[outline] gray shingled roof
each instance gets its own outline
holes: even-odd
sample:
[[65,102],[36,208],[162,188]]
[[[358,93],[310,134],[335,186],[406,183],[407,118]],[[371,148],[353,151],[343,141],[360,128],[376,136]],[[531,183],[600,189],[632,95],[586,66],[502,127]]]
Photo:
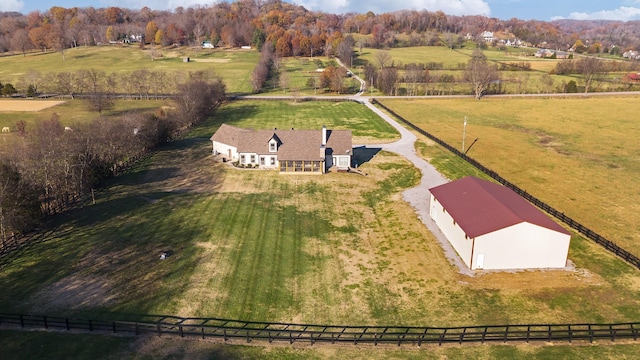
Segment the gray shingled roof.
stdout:
[[555,222],[545,214],[513,191],[503,186],[484,180],[469,176],[452,182],[429,189],[432,194],[444,207],[467,235],[473,238],[523,222],[527,222],[559,232],[570,235],[571,233]]

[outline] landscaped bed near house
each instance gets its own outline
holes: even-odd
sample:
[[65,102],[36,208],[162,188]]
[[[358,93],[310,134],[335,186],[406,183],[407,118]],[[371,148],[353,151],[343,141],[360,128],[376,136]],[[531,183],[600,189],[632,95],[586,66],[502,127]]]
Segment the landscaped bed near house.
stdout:
[[[280,175],[276,172],[235,170],[226,163],[214,163],[208,139],[223,119],[243,127],[287,127],[284,118],[297,119],[296,128],[316,127],[322,115],[297,117],[303,104],[274,105],[270,102],[241,101],[223,107],[215,118],[196,128],[186,138],[162,148],[156,154],[96,195],[97,204],[56,218],[56,235],[5,260],[0,275],[0,307],[2,311],[98,318],[135,319],[142,314],[155,314],[323,324],[448,326],[482,324],[619,322],[640,320],[640,273],[577,235],[572,242],[569,258],[578,266],[573,270],[486,273],[473,277],[462,276],[445,258],[440,246],[401,197],[401,191],[419,182],[418,172],[407,160],[383,150],[358,168],[370,175],[332,173],[320,176]],[[436,356],[565,356],[569,354],[593,354],[580,348],[526,346],[480,346],[436,349]],[[311,350],[280,350],[255,356],[291,357],[304,356],[394,357],[405,358],[422,357],[429,352],[412,349],[369,351],[317,347]],[[373,117],[359,123],[365,141],[387,141],[396,135],[385,131],[366,131],[366,126],[383,130],[382,120]],[[129,349],[157,355],[158,340],[140,339],[131,342]],[[594,352],[603,356],[625,355],[639,346],[598,347]],[[340,127],[337,112],[326,111],[324,121],[327,127]],[[170,352],[185,346],[169,340]],[[255,354],[252,349],[240,349],[243,354]],[[160,261],[161,251],[170,255]]]

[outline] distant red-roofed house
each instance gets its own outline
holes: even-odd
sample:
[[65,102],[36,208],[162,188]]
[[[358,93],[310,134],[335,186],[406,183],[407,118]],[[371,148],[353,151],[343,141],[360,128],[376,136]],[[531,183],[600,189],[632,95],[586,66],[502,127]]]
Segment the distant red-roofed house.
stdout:
[[626,81],[636,82],[640,82],[640,73],[630,73],[626,75],[625,74]]
[[350,168],[352,152],[352,136],[350,130],[328,130],[325,126],[320,130],[281,130],[277,129],[269,130],[260,130],[240,128],[223,123],[211,138],[214,154],[220,154],[229,160],[236,161],[244,166],[250,165],[266,169],[277,169],[281,172],[325,173],[329,168],[334,167],[339,171],[345,171]]
[[491,182],[473,177],[466,177],[431,189],[430,215],[467,266],[472,269],[520,269],[543,268],[562,268],[566,265],[571,233],[555,222],[544,213],[508,188]]

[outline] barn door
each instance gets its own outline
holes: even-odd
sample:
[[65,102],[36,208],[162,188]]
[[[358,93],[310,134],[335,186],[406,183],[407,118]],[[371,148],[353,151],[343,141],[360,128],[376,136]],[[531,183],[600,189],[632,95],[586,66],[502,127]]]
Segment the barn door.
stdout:
[[479,253],[478,255],[477,253],[476,264],[476,268],[479,269],[483,269],[484,267],[484,255],[483,253]]

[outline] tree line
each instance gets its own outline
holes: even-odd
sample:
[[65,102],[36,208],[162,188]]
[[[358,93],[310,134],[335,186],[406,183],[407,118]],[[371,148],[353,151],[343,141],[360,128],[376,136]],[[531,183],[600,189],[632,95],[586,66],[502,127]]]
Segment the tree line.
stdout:
[[194,124],[208,117],[221,105],[225,98],[225,85],[220,79],[204,71],[188,74],[188,79],[177,85],[177,90],[172,96],[175,109],[170,111],[160,110],[152,112],[125,111],[122,115],[115,117],[100,116],[90,123],[66,128],[57,114],[53,114],[51,118],[38,121],[29,127],[22,120],[15,124],[16,130],[0,155],[0,236],[5,239],[12,234],[26,231],[42,223],[44,218],[77,199],[86,195],[103,180],[113,175],[121,164],[131,158],[147,152],[162,143],[173,139]]
[[112,42],[137,42],[160,45],[198,45],[206,39],[216,45],[232,46],[251,45],[261,48],[264,42],[271,43],[279,56],[295,56],[336,55],[339,40],[345,34],[358,34],[357,46],[379,48],[401,46],[436,45],[459,46],[467,37],[483,44],[480,34],[484,31],[495,32],[503,37],[516,38],[534,46],[565,49],[578,41],[591,44],[603,43],[596,51],[603,52],[615,46],[624,50],[640,47],[640,33],[636,22],[556,21],[551,22],[514,19],[504,20],[482,16],[450,16],[442,12],[407,10],[378,14],[368,12],[364,14],[350,13],[339,15],[307,10],[303,7],[278,0],[240,0],[233,2],[218,2],[208,6],[178,7],[171,11],[161,11],[148,8],[128,9],[119,7],[95,8],[91,7],[69,8],[54,6],[45,12],[34,11],[25,15],[13,12],[0,13],[0,53],[11,51],[18,53],[35,50],[56,50],[64,56],[64,49],[77,46],[87,46]]

